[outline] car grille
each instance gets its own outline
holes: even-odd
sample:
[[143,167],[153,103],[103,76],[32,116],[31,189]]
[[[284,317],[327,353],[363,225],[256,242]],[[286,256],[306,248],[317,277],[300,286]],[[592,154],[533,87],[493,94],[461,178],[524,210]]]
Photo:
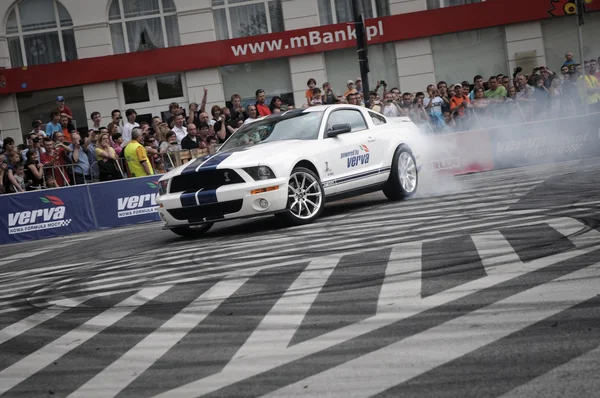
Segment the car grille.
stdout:
[[222,186],[246,182],[235,171],[228,169],[219,169],[217,170],[202,170],[195,173],[187,174],[174,177],[171,182],[170,193],[175,193],[187,191],[212,190]]
[[168,210],[171,216],[178,220],[186,220],[190,222],[195,222],[208,221],[222,219],[227,214],[239,212],[242,209],[243,199],[238,200],[216,203],[205,205],[195,206]]

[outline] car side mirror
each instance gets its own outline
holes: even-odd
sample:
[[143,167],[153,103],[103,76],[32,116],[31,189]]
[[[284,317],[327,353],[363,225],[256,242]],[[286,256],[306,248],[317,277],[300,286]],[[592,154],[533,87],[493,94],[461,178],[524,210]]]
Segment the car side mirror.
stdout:
[[352,131],[352,128],[350,124],[336,124],[338,125],[334,125],[331,129],[327,131],[327,136],[330,137],[336,137],[341,134],[348,133]]

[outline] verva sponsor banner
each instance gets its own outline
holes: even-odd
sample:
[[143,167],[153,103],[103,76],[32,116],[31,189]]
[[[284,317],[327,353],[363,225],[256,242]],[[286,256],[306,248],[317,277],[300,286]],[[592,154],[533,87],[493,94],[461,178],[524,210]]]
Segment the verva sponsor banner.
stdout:
[[158,194],[158,180],[161,176],[150,176],[146,177],[129,179],[89,185],[89,193],[94,211],[97,216],[97,225],[99,229],[111,228],[126,225],[148,222],[159,221],[158,208],[156,201]]
[[[100,57],[95,57],[57,63],[10,69],[0,73],[0,94],[4,94],[96,83],[145,76],[230,65],[282,57],[287,57],[355,47],[355,32],[351,23],[335,24],[240,38]],[[551,14],[562,15],[553,0],[492,0],[483,2],[396,15],[366,20],[366,32],[369,44],[380,44],[471,30],[526,22],[550,18]],[[587,5],[590,10],[600,10],[600,1]],[[457,19],[461,20],[460,24],[453,23]]]
[[64,189],[55,189],[0,196],[0,244],[13,243],[59,236],[95,230],[96,226],[92,214],[86,185]]
[[571,117],[516,125],[506,126],[490,129],[494,163],[495,168],[500,169],[536,164],[558,162],[600,155],[600,113]]
[[430,144],[427,145],[432,149],[427,150],[424,167],[424,172],[431,172],[438,175],[457,175],[485,171],[493,170],[494,166],[489,133],[485,130],[478,130],[459,133],[439,135],[429,137]]

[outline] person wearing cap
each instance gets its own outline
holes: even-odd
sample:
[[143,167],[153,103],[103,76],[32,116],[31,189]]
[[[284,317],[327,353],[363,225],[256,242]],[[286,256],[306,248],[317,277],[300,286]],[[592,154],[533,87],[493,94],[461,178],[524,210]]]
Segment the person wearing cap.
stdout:
[[28,136],[27,143],[28,147],[21,154],[22,160],[25,161],[27,160],[27,155],[29,151],[34,151],[38,154],[38,159],[40,159],[42,154],[46,152],[44,148],[42,147],[40,139],[38,133],[32,131]]
[[70,122],[73,119],[72,112],[69,107],[68,108],[65,104],[65,98],[62,96],[58,96],[56,100],[57,108],[62,116],[67,116]]
[[347,99],[348,95],[357,93],[357,91],[354,87],[354,82],[351,80],[350,79],[347,83],[347,87],[348,89],[344,94],[343,96]]
[[40,139],[44,139],[42,138],[46,137],[46,133],[41,129],[42,124],[41,120],[34,120],[32,123],[32,130],[29,134],[33,133],[37,135]]
[[358,93],[362,93],[363,92],[362,81],[361,77],[357,77],[355,81],[355,88]]

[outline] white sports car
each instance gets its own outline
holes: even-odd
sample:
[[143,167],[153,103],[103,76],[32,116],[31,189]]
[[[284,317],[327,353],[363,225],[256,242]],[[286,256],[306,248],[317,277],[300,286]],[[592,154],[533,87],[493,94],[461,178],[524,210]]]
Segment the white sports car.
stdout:
[[214,222],[273,214],[292,225],[307,224],[319,217],[326,202],[380,190],[391,200],[400,200],[411,196],[416,192],[418,183],[418,168],[410,144],[419,134],[418,128],[407,118],[395,118],[391,120],[378,113],[365,108],[351,105],[325,105],[290,111],[263,118],[240,127],[215,154],[196,159],[165,174],[159,181],[159,214],[166,228],[181,236],[193,236],[201,234],[211,228]]

